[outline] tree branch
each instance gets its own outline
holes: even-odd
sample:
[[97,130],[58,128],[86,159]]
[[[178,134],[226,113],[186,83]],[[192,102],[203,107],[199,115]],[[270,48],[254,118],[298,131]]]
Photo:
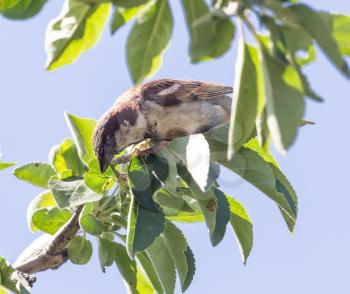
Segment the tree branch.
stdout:
[[81,212],[83,208],[83,204],[76,209],[76,210],[68,222],[58,230],[51,241],[37,254],[36,254],[31,258],[16,262],[14,266],[17,271],[28,274],[32,274],[49,269],[55,269],[57,268],[67,261],[67,257],[66,248],[68,244],[73,238],[79,230],[79,217]]

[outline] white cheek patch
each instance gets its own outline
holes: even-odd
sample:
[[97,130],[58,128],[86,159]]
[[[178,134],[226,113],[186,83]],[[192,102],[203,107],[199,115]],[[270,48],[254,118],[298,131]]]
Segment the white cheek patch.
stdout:
[[175,92],[181,87],[180,84],[174,84],[174,85],[159,92],[158,95],[165,96],[171,94]]

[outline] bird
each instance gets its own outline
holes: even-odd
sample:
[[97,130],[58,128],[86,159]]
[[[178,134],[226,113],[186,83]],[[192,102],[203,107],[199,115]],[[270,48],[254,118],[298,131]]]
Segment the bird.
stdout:
[[134,86],[118,97],[115,104],[103,114],[96,124],[93,136],[93,149],[99,163],[100,170],[103,174],[111,163],[115,155],[129,146],[150,139],[155,142],[170,141],[175,138],[205,132],[221,126],[229,122],[232,102],[232,97],[228,95],[234,91],[232,87],[219,84],[201,81],[168,79],[158,79]]

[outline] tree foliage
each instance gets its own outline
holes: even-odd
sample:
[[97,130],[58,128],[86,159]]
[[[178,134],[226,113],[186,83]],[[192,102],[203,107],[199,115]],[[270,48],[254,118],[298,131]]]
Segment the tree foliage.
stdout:
[[[128,291],[132,293],[174,293],[177,275],[183,292],[189,287],[196,271],[194,255],[184,235],[175,223],[204,223],[207,227],[211,244],[215,246],[221,242],[229,225],[237,240],[245,264],[253,245],[253,225],[243,205],[222,190],[218,183],[220,167],[224,166],[254,186],[274,202],[292,233],[297,217],[298,203],[296,193],[269,151],[271,141],[283,155],[295,141],[299,128],[303,123],[305,99],[322,101],[321,97],[312,89],[304,72],[304,67],[315,60],[317,49],[322,51],[345,78],[350,76],[345,57],[350,56],[350,17],[317,10],[296,0],[213,0],[210,5],[203,0],[181,0],[182,6],[190,37],[189,54],[192,63],[209,61],[219,57],[228,50],[236,36],[238,49],[234,86],[235,93],[230,124],[206,133],[176,139],[160,151],[147,157],[137,157],[131,147],[117,157],[129,156],[129,161],[122,161],[101,174],[92,147],[92,135],[96,120],[64,114],[72,136],[51,148],[48,163],[32,162],[17,167],[13,173],[17,178],[44,189],[28,205],[27,220],[31,232],[41,231],[46,234],[26,249],[14,266],[9,265],[4,258],[0,259],[0,292],[28,293],[30,289],[30,278],[17,270],[59,247],[74,264],[85,265],[92,255],[93,247],[90,238],[97,238],[101,270],[116,265],[124,279]],[[152,76],[161,66],[164,53],[169,46],[174,24],[170,0],[65,0],[61,13],[48,24],[45,45],[47,56],[46,69],[53,70],[74,62],[86,51],[99,42],[110,15],[110,30],[113,35],[126,23],[134,21],[126,43],[127,61],[132,79],[136,84]],[[2,0],[0,4],[0,12],[4,18],[16,20],[28,19],[38,14],[47,0]],[[63,234],[74,225],[74,219],[78,225],[70,241]],[[11,167],[15,163],[0,162],[0,170]]]

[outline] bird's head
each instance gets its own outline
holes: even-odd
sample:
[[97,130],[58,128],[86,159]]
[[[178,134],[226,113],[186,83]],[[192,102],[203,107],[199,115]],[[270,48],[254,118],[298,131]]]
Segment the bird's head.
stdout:
[[93,146],[95,154],[99,162],[99,166],[102,173],[106,171],[113,158],[119,151],[117,144],[115,133],[116,131],[116,125],[115,121],[111,115],[107,113],[97,122],[93,138]]
[[147,127],[147,122],[140,112],[138,103],[133,100],[127,99],[130,97],[128,92],[118,99],[117,103],[110,108],[98,121],[95,128],[93,139],[93,146],[95,154],[99,162],[101,172],[104,173],[107,169],[115,155],[127,147],[144,139],[144,134]]

